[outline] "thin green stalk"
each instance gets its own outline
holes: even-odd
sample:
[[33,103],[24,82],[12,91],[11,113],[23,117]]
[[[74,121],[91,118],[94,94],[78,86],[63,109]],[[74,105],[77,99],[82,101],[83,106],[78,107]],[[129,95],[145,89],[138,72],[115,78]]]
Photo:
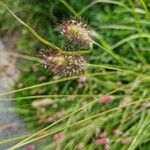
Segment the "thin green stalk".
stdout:
[[112,51],[111,50],[104,47],[98,43],[94,41],[93,41],[95,45],[99,46],[101,48],[111,55],[114,59],[115,57],[115,61],[116,60],[121,64],[123,64],[123,62],[121,61],[119,56],[117,55]]
[[126,30],[137,31],[137,29],[133,26],[129,26],[118,24],[112,24],[108,25],[106,24],[102,24],[104,25],[100,25],[96,26],[96,30],[101,29],[108,29],[121,30]]
[[120,2],[113,0],[114,1],[110,0],[97,0],[93,1],[85,7],[83,8],[81,8],[83,9],[78,12],[78,15],[84,14],[83,13],[94,5],[99,3],[103,3],[114,4],[122,7],[128,9],[126,10],[130,10],[127,6]]
[[61,82],[68,81],[69,80],[78,78],[78,76],[73,76],[75,77],[62,78],[64,79],[56,80],[52,81],[39,84],[27,87],[15,90],[3,93],[0,94],[0,96],[3,96],[15,93],[20,92],[26,90],[33,89],[31,88],[36,88],[48,85]]
[[3,55],[7,55],[19,58],[28,60],[36,62],[44,64],[42,63],[44,63],[42,59],[31,56],[17,53],[13,52],[0,52],[0,56],[2,54]]
[[[37,88],[53,84],[61,82],[63,82],[76,79],[80,76],[72,76],[74,77],[70,77],[57,80],[47,82],[35,85],[34,85],[27,87],[15,90],[10,91],[8,92],[2,93],[1,92],[0,97],[3,96],[7,95],[12,94],[26,90],[33,89],[33,88]],[[106,68],[119,71],[123,72],[127,72],[127,70],[123,70],[118,68],[115,68],[106,66],[104,67],[103,65],[103,69],[104,68]],[[91,74],[93,73],[89,74],[85,74],[85,75],[90,76],[100,75],[102,73],[100,72],[101,73],[97,73],[93,74],[95,73]],[[102,66],[98,65],[90,65],[93,67],[102,67]],[[128,73],[136,74],[136,75],[139,73],[135,73],[132,71],[128,71]]]
[[119,106],[106,111],[100,113],[85,119],[79,121],[68,126],[66,126],[62,128],[52,132],[45,135],[43,135],[34,139],[30,140],[31,141],[24,140],[20,143],[19,143],[12,147],[7,150],[15,150],[15,149],[23,146],[30,143],[46,137],[58,132],[59,132],[67,128],[69,128],[74,127],[83,123],[84,122],[88,121],[92,119],[94,119],[103,115],[107,115],[105,114],[110,113],[119,109],[121,109],[125,107],[131,106],[138,103],[144,102],[146,100],[150,100],[150,98],[148,98],[134,102],[129,103],[124,106]]
[[22,139],[27,137],[31,135],[32,134],[26,134],[28,135],[18,136],[20,137],[15,137],[1,141],[0,140],[0,145],[9,143]]
[[141,34],[135,34],[123,39],[116,43],[112,46],[112,49],[115,49],[123,44],[132,40],[134,40],[138,38],[150,38],[150,34],[146,34],[145,33]]
[[136,148],[137,146],[140,140],[141,140],[144,133],[144,132],[148,126],[149,124],[149,115],[147,115],[147,116],[143,121],[143,118],[141,118],[141,122],[139,122],[140,128],[139,126],[138,131],[131,144],[128,149],[129,150],[137,149]]
[[[8,99],[0,99],[0,102],[4,101],[8,101],[21,100],[35,99],[44,98],[49,98],[62,97],[66,97],[71,95],[69,94],[67,95],[39,95],[31,96],[23,97],[19,97]],[[72,94],[73,96],[78,97],[94,97],[98,95],[92,94],[80,94],[82,95],[76,94]]]
[[[71,117],[69,116],[78,112],[91,105],[95,103],[96,101],[97,103],[97,99],[91,102],[86,105],[83,106],[76,110],[72,113],[67,115],[64,117],[60,119],[48,126],[39,131],[31,136],[23,140],[14,146],[14,147],[20,145],[21,143],[25,143],[24,142],[29,140],[41,133],[49,129],[58,123],[66,119],[66,118]],[[114,93],[119,90],[126,88],[128,86],[130,86],[128,85],[130,84],[126,85],[119,87],[119,88],[112,91],[107,94],[108,95],[110,95]]]
[[74,7],[72,7],[64,0],[60,0],[61,3],[64,4],[64,7],[65,5],[67,9],[78,18],[81,19],[80,15],[76,13],[76,11],[72,8]]
[[146,14],[150,19],[150,12],[147,7],[147,6],[143,0],[140,0],[140,1],[146,12]]

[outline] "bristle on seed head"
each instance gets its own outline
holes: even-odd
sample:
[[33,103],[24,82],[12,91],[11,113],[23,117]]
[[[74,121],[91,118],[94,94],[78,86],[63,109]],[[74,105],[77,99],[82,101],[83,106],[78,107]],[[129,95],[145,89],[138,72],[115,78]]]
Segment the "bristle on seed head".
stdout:
[[49,70],[55,74],[63,75],[67,76],[80,75],[86,70],[86,61],[84,56],[76,55],[72,54],[66,55],[67,54],[62,54],[56,51],[50,51],[48,52],[41,52],[43,60],[45,61],[45,65]]
[[67,21],[65,23],[65,21],[61,24],[60,28],[61,32],[62,35],[66,37],[69,41],[74,42],[72,43],[83,45],[88,48],[91,48],[93,43],[91,37],[91,33],[89,29],[88,30],[87,25],[81,22],[78,22],[74,20],[69,20]]

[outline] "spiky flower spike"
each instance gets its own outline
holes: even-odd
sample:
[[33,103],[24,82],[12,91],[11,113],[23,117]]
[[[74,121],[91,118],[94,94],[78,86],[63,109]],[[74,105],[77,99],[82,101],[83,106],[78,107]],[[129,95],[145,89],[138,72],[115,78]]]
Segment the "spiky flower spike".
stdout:
[[58,53],[60,52],[54,51],[50,50],[52,51],[45,52],[41,52],[42,54],[42,56],[45,62],[45,66],[55,74],[63,75],[67,76],[78,75],[82,74],[85,71],[86,67],[86,61],[84,57],[79,55],[69,54],[69,55]]
[[68,40],[74,43],[79,45],[79,44],[90,49],[91,48],[93,43],[91,37],[91,33],[87,27],[87,25],[82,23],[83,22],[78,22],[74,20],[70,20],[65,22],[63,22],[60,27],[61,31],[61,34],[65,36]]

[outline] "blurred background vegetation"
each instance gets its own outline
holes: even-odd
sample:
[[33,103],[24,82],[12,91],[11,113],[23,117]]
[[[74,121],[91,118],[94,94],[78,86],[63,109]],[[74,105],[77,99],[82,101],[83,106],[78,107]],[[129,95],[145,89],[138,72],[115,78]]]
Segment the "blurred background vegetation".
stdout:
[[[92,31],[95,43],[91,54],[87,55],[89,66],[85,74],[76,78],[66,78],[64,82],[61,77],[55,76],[41,64],[30,60],[19,59],[20,77],[14,88],[23,90],[15,92],[14,97],[17,111],[25,121],[28,127],[31,132],[36,132],[50,125],[50,127],[43,134],[48,135],[42,142],[44,142],[43,150],[58,149],[87,149],[91,150],[98,149],[110,149],[114,150],[125,149],[134,150],[132,149],[147,150],[150,148],[150,118],[149,109],[150,105],[149,101],[150,85],[150,51],[149,47],[150,43],[150,5],[149,0],[86,0],[82,1],[72,0],[43,0],[4,0],[4,2],[16,15],[31,27],[40,35],[44,38],[54,43],[59,46],[63,45],[64,41],[59,33],[59,24],[63,21],[71,19],[87,23]],[[10,43],[16,45],[16,52],[21,54],[40,58],[39,50],[49,48],[37,40],[28,30],[17,22],[4,8],[0,7],[0,26],[1,36],[17,36],[15,43]],[[39,108],[35,107],[35,102],[40,102],[45,99],[49,101],[47,105],[43,107],[39,106]],[[62,139],[56,138],[55,132],[61,132],[65,138],[61,135]],[[35,85],[27,90],[23,88]],[[49,83],[43,87],[41,83]],[[62,120],[57,123],[60,118]]]

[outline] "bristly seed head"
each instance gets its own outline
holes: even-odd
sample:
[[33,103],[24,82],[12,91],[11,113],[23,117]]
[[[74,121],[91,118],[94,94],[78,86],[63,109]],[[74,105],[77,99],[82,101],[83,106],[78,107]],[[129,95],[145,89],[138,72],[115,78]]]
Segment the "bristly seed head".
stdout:
[[86,70],[86,61],[84,56],[76,55],[72,54],[68,54],[68,55],[60,53],[61,52],[54,51],[50,50],[52,51],[45,52],[41,52],[42,54],[42,58],[43,58],[45,62],[45,66],[55,74],[63,75],[67,76],[80,75]]
[[87,27],[87,25],[82,23],[83,22],[78,22],[74,20],[69,20],[67,21],[65,23],[65,21],[61,24],[60,28],[61,30],[61,34],[65,36],[68,40],[74,43],[80,45],[78,44],[83,45],[88,48],[91,48],[93,43],[91,37],[91,33]]

